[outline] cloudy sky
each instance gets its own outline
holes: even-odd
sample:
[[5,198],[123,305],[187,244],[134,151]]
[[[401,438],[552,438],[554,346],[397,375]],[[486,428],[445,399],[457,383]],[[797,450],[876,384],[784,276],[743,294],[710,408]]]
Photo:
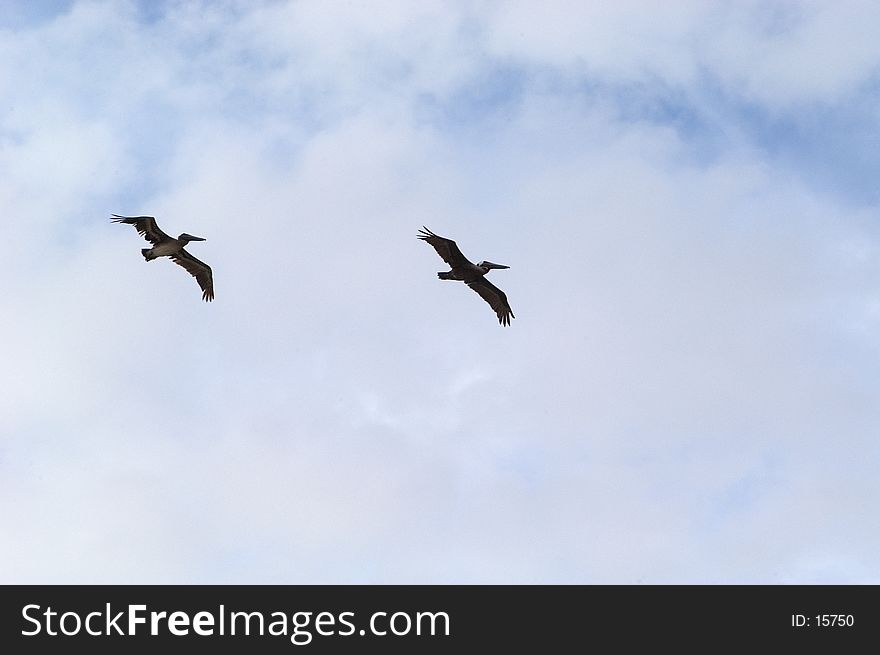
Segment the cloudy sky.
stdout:
[[[879,583],[880,427],[880,5],[874,2],[311,2],[43,0],[0,5],[0,287],[0,582],[38,583]],[[508,295],[517,319],[504,329],[476,293],[435,276],[445,265],[415,234],[421,225],[455,239],[466,255],[511,265],[491,277]],[[189,250],[213,266],[217,300],[204,304],[194,280],[167,260],[144,263],[135,230],[108,222],[110,213],[155,215],[166,231],[207,237]]]

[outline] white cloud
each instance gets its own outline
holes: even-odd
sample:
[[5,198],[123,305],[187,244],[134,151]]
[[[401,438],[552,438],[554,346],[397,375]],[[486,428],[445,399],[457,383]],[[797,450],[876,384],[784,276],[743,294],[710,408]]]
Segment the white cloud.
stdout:
[[702,76],[710,76],[727,91],[779,110],[805,103],[836,103],[877,77],[880,47],[873,33],[880,17],[876,3],[855,1],[830,4],[819,2],[755,2],[735,3],[691,1],[665,3],[662,8],[637,0],[613,3],[582,3],[562,0],[548,3],[512,2],[494,4],[486,32],[490,51],[497,56],[511,57],[525,64],[556,67],[610,84],[660,83],[687,88],[699,83]]

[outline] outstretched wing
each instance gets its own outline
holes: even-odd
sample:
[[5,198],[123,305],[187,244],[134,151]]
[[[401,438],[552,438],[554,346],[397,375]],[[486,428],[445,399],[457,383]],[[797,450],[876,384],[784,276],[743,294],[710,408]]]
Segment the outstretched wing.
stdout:
[[178,252],[170,256],[173,261],[182,267],[195,278],[203,292],[202,299],[209,302],[214,299],[212,271],[208,265],[194,257],[184,249],[180,249]]
[[510,325],[510,319],[515,317],[511,309],[507,299],[506,294],[494,285],[484,277],[482,277],[471,282],[467,282],[468,286],[480,295],[492,308],[496,312],[500,325]]
[[147,216],[133,217],[126,217],[113,214],[113,222],[128,224],[134,226],[139,234],[145,237],[145,239],[154,245],[164,240],[169,238],[157,225],[154,217]]
[[471,263],[461,252],[456,244],[453,240],[438,236],[423,226],[419,232],[418,237],[431,245],[445,262],[454,268],[462,265]]

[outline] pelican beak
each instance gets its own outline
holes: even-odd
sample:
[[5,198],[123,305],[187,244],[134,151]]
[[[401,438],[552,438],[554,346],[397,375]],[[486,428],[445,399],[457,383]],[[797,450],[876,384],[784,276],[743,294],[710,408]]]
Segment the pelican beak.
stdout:
[[181,239],[182,238],[188,241],[205,241],[206,239],[200,237],[194,236],[185,233],[181,235]]
[[484,265],[490,269],[509,269],[510,267],[505,265],[497,264],[491,262],[485,261],[484,260]]

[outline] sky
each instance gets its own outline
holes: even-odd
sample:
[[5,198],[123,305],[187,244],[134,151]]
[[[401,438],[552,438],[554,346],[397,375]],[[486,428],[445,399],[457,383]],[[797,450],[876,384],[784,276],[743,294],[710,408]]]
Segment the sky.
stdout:
[[[0,293],[0,583],[616,583],[621,584],[880,583],[880,438],[880,39],[880,4],[852,1],[395,2],[48,0],[0,5]],[[422,225],[456,240],[465,255],[511,266],[489,276],[507,294],[516,317],[508,328],[465,285],[436,279],[446,265],[415,235]],[[145,263],[136,231],[108,220],[111,214],[155,216],[165,232],[203,236],[187,249],[213,267],[216,301],[204,304],[195,281],[165,258]]]

